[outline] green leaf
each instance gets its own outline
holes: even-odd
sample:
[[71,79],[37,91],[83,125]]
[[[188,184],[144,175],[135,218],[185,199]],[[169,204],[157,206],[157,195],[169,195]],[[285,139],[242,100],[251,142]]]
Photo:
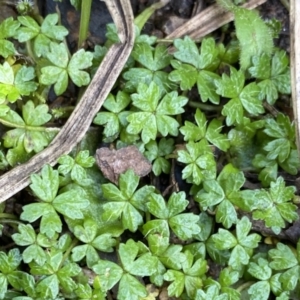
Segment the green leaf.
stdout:
[[206,129],[205,131],[207,121],[205,115],[200,109],[196,109],[196,112],[194,116],[197,125],[194,124],[188,121],[185,121],[185,125],[180,128],[180,132],[184,135],[184,140],[187,141],[198,141],[203,138],[205,137]]
[[[289,118],[281,113],[277,115],[276,121],[273,119],[267,119],[264,131],[267,135],[274,138],[274,139],[267,143],[267,144],[264,148],[268,153],[267,158],[271,160],[278,159],[279,163],[284,163],[284,161],[289,159],[289,157],[292,153],[291,152],[292,148],[294,148],[294,144],[295,134],[295,130],[294,126],[290,122]],[[299,157],[298,160],[296,164],[299,164]]]
[[20,217],[23,220],[30,221],[28,222],[33,222],[45,214],[50,214],[54,212],[54,210],[50,203],[32,203],[27,205],[26,204],[23,208],[23,211]]
[[75,181],[77,184],[81,185],[85,185],[84,181],[87,179],[87,174],[85,168],[89,168],[92,167],[95,162],[95,158],[91,156],[89,156],[89,151],[87,150],[83,150],[85,151],[81,151],[76,155],[75,159],[68,155],[64,155],[59,158],[57,162],[61,165],[58,168],[59,173],[64,175],[65,177],[69,172],[71,176],[71,179]]
[[298,153],[296,149],[291,149],[289,156],[285,161],[281,163],[279,162],[280,167],[290,174],[294,175],[297,174],[298,170],[300,166],[300,162]]
[[225,199],[218,205],[216,212],[216,221],[220,223],[222,223],[225,228],[229,228],[234,224],[237,222],[237,214],[235,209],[233,205],[229,200]]
[[35,72],[34,68],[30,67],[22,66],[17,72],[16,74],[14,83],[17,90],[20,94],[20,95],[24,95],[26,96],[30,95],[30,93],[35,91],[37,88],[37,83],[32,81],[35,77]]
[[262,101],[258,99],[258,97],[260,90],[258,86],[254,83],[251,83],[245,86],[245,78],[244,73],[240,70],[238,71],[232,67],[230,69],[230,77],[226,74],[221,75],[223,79],[215,80],[215,84],[217,87],[217,93],[223,97],[232,98],[224,107],[222,111],[222,115],[226,116],[226,122],[228,126],[235,124],[241,124],[243,119],[243,111],[244,109],[252,115],[256,116],[264,112]]
[[262,101],[258,99],[259,91],[260,93],[260,89],[255,83],[251,83],[247,85],[246,85],[243,90],[240,94],[239,97],[244,109],[252,115],[256,116],[264,112],[264,107],[263,109]]
[[228,164],[223,168],[216,181],[215,180],[205,181],[203,184],[203,189],[198,192],[196,196],[196,200],[200,203],[202,207],[206,208],[218,205],[216,209],[216,221],[222,223],[225,228],[230,228],[233,224],[237,222],[237,214],[234,205],[239,206],[241,201],[241,194],[240,189],[243,185],[245,181],[244,176],[242,172],[235,168],[230,164]]
[[227,230],[220,228],[218,231],[218,233],[213,235],[212,238],[214,242],[216,247],[221,250],[231,249],[232,248],[236,246],[238,242],[234,235]]
[[58,44],[54,43],[50,43],[50,50],[47,54],[47,57],[54,66],[46,66],[41,69],[42,75],[41,73],[40,81],[42,84],[49,85],[55,84],[54,86],[54,90],[57,95],[61,94],[66,90],[68,83],[68,74],[66,69],[68,65],[69,60],[66,45],[62,43]]
[[146,207],[145,205],[147,200],[147,197],[154,191],[154,187],[145,186],[139,190],[135,191],[138,185],[139,181],[139,177],[134,174],[133,170],[129,169],[125,173],[120,175],[119,182],[120,190],[115,185],[111,184],[103,184],[102,189],[104,197],[108,200],[103,206],[104,212],[103,216],[103,220],[108,220],[113,221],[121,217],[124,228],[127,228],[133,232],[136,231],[138,226],[142,224],[143,221],[142,216],[142,211],[144,211]]
[[153,82],[158,86],[159,86],[161,92],[168,92],[173,89],[176,89],[176,85],[169,80],[168,77],[168,73],[164,71],[153,71],[143,68],[131,68],[123,74],[124,79],[128,80],[127,81],[125,85],[125,90],[129,92],[137,91],[136,90],[138,86],[141,82],[142,82],[148,85],[152,82]]
[[218,119],[213,119],[207,127],[207,121],[204,113],[197,109],[195,115],[195,119],[197,126],[192,123],[188,121],[185,121],[185,125],[180,128],[180,132],[184,135],[184,140],[189,141],[198,141],[202,139],[202,138],[206,138],[208,141],[222,150],[225,151],[229,148],[229,140],[225,135],[219,134],[222,129],[222,124]]
[[[40,225],[40,232],[46,235],[47,237],[52,238],[54,237],[56,233],[61,233],[62,231],[62,222],[58,214],[54,211],[51,212],[43,214]],[[23,220],[24,218],[25,220],[25,215],[24,217],[22,213]],[[40,210],[42,210],[42,207],[39,207]],[[26,210],[24,210],[24,213],[26,213]],[[53,210],[52,206],[51,207]]]
[[60,284],[61,289],[67,292],[71,293],[77,286],[76,282],[70,277],[72,277],[77,276],[81,270],[81,268],[75,263],[67,263],[58,270],[57,274]]
[[176,136],[178,132],[179,123],[175,119],[169,116],[180,114],[184,111],[182,107],[187,103],[188,99],[182,96],[178,96],[177,92],[172,92],[165,95],[159,103],[161,95],[159,88],[153,81],[149,86],[141,83],[138,88],[138,93],[132,95],[133,105],[143,112],[134,112],[127,117],[129,124],[126,131],[131,134],[139,134],[141,131],[141,136],[144,143],[147,143],[151,140],[155,140],[158,132],[163,136],[170,134]]
[[222,129],[222,122],[216,119],[213,119],[209,124],[207,128],[206,137],[209,142],[214,145],[220,149],[224,151],[227,151],[230,146],[230,143],[228,137],[224,134],[222,134],[220,133]]
[[205,102],[208,100],[214,104],[219,104],[220,100],[219,96],[216,92],[215,80],[217,80],[221,77],[219,75],[210,71],[204,70],[203,70],[199,72],[197,79],[197,85],[198,91],[202,101]]
[[80,49],[71,57],[67,70],[70,77],[73,82],[79,87],[84,86],[89,84],[90,80],[90,75],[85,71],[82,69],[86,69],[92,65],[93,54],[82,49]]
[[93,54],[90,52],[86,52],[82,49],[78,51],[71,57],[70,62],[69,59],[68,52],[65,44],[63,43],[58,44],[51,42],[50,45],[50,50],[47,54],[47,57],[54,66],[47,66],[42,68],[41,71],[40,82],[46,85],[50,85],[54,84],[54,90],[57,95],[61,94],[67,89],[68,83],[68,76],[70,76],[72,80],[77,86],[81,86],[86,85],[90,82],[90,78],[88,73],[82,70],[91,66],[92,64]]
[[20,252],[18,248],[14,248],[9,251],[8,254],[2,251],[0,253],[0,269],[4,274],[8,274],[13,272],[13,271],[17,269],[17,268],[20,264],[22,260],[22,258]]
[[299,267],[298,265],[293,267],[281,274],[280,279],[281,284],[282,282],[282,286],[285,291],[294,291],[298,283],[299,277]]
[[146,297],[147,295],[147,291],[145,287],[141,282],[131,275],[129,274],[124,274],[121,279],[119,285],[118,295],[118,299],[123,300],[131,299],[134,300],[138,300],[142,298],[140,297]]
[[41,246],[37,245],[30,245],[23,251],[22,255],[24,263],[30,263],[33,261],[37,263],[38,265],[42,265],[44,264],[46,260],[46,256],[44,250]]
[[13,17],[9,17],[2,21],[0,25],[0,55],[6,58],[11,55],[14,55],[16,52],[14,45],[11,41],[7,40],[7,38],[13,37],[16,33],[17,29],[19,28],[20,24],[18,21],[13,19]]
[[6,62],[4,62],[3,65],[0,65],[0,88],[1,86],[0,97],[5,98],[10,102],[14,102],[22,97],[23,95],[26,96],[31,95],[29,94],[37,89],[37,83],[33,82],[32,80],[35,76],[34,68],[30,67],[23,66],[17,69],[17,71],[14,70],[13,66],[11,66]]
[[132,88],[136,89],[141,82],[142,82],[148,85],[153,81],[157,84],[162,92],[168,92],[173,85],[168,79],[168,73],[162,70],[169,65],[171,57],[168,53],[166,46],[162,45],[157,45],[154,49],[149,43],[141,42],[135,44],[132,54],[133,58],[138,62],[139,62],[142,67],[132,68],[125,72],[122,76],[129,81],[125,84],[127,89],[132,90]]
[[237,37],[239,41],[240,47],[240,62],[242,69],[246,69],[250,64],[252,56],[259,55],[265,53],[270,56],[274,48],[272,34],[270,34],[270,30],[266,23],[261,19],[257,11],[244,8],[239,6],[235,6],[231,1],[223,0],[218,0],[219,4],[223,6],[228,10],[234,13],[234,19]]
[[123,272],[122,268],[116,264],[107,260],[99,260],[92,268],[95,273],[99,275],[100,283],[101,281],[101,288],[104,292],[109,290],[121,279]]
[[212,285],[207,288],[206,293],[204,290],[200,289],[197,290],[196,295],[196,299],[199,300],[226,300],[228,299],[228,295],[223,293],[219,295],[219,287],[216,285]]
[[30,39],[34,39],[33,47],[36,55],[39,57],[43,56],[46,57],[49,47],[51,40],[56,41],[62,41],[68,33],[67,29],[60,25],[56,25],[59,19],[58,14],[48,14],[45,18],[40,28],[38,24],[34,19],[28,16],[22,16],[18,17],[18,20],[23,26],[18,29],[17,35],[19,42],[26,42],[30,40]]
[[[87,253],[90,252],[90,254],[91,254],[90,247],[90,245],[84,244],[85,245],[80,245],[73,248],[72,250],[72,254],[71,256],[73,261],[76,262],[83,260],[84,257],[89,255]],[[96,261],[93,262],[95,263],[99,260],[99,256],[97,254],[96,257]],[[88,262],[88,259],[87,260]]]
[[31,180],[32,184],[30,186],[31,189],[39,199],[45,202],[52,202],[55,198],[57,194],[59,185],[59,178],[58,171],[53,169],[50,165],[46,165],[42,168],[41,173],[41,175],[33,174],[31,176]]
[[76,225],[74,228],[74,235],[81,241],[86,244],[87,244],[93,241],[96,236],[97,232],[97,225],[95,221],[91,219],[86,219],[83,224],[83,226],[79,225]]
[[226,268],[221,271],[219,279],[219,283],[221,284],[222,288],[231,286],[239,280],[239,273],[236,271],[230,270],[230,268]]
[[203,184],[204,190],[201,190],[196,196],[196,200],[200,203],[203,208],[205,208],[219,204],[225,197],[224,191],[218,182],[219,181],[213,180],[208,180],[203,182]]
[[193,234],[197,234],[200,232],[200,228],[198,224],[199,216],[193,215],[192,213],[180,214],[185,209],[189,202],[185,198],[185,192],[180,192],[178,193],[173,193],[170,197],[166,206],[165,201],[162,196],[154,193],[150,195],[150,200],[147,204],[150,213],[158,218],[167,220],[170,227],[173,231],[180,239],[185,240],[192,238]]
[[38,35],[40,31],[40,28],[37,22],[32,18],[28,16],[19,16],[18,19],[22,26],[18,29],[17,34],[17,36],[20,43],[25,42],[31,39],[32,39]]
[[248,290],[248,292],[251,296],[251,298],[249,299],[258,300],[267,300],[269,299],[270,289],[270,284],[266,281],[260,281],[252,285],[251,286]]
[[185,255],[181,252],[182,248],[182,246],[180,245],[170,245],[164,252],[159,255],[159,260],[163,263],[165,267],[172,269],[179,270],[182,268],[182,264],[186,259]]
[[175,46],[177,50],[174,54],[174,57],[179,60],[185,63],[187,63],[196,67],[197,69],[199,66],[199,61],[198,63],[199,57],[199,51],[195,43],[192,39],[187,36],[183,39],[175,39],[174,42],[174,46]]
[[289,187],[285,187],[285,183],[282,177],[278,177],[276,182],[271,182],[271,187],[269,192],[263,190],[257,191],[256,196],[259,204],[257,208],[253,213],[253,219],[260,219],[265,221],[266,226],[271,228],[274,232],[278,234],[285,225],[285,221],[292,222],[298,219],[298,216],[296,212],[297,207],[289,201],[294,197],[295,188],[291,186]]
[[259,179],[262,183],[262,185],[266,187],[269,186],[272,181],[276,181],[278,170],[278,164],[273,160],[268,159],[265,155],[261,154],[256,154],[252,162],[253,166],[257,168],[262,168],[259,174]]
[[266,259],[260,258],[259,258],[257,263],[251,262],[249,263],[248,272],[254,277],[260,280],[269,280],[272,274],[272,270],[271,269],[268,265],[268,261]]
[[176,70],[171,71],[168,78],[173,82],[179,82],[181,90],[185,91],[187,90],[191,90],[192,87],[196,84],[198,75],[197,69],[195,67],[188,64],[185,64],[181,62],[176,60],[172,60],[171,63],[172,67]]
[[167,48],[165,45],[159,45],[157,46],[153,49],[149,44],[145,43],[139,43],[135,45],[135,46],[132,53],[133,58],[137,61],[143,66],[152,71],[155,71],[163,69],[169,65],[171,57],[168,53]]
[[[98,113],[94,119],[93,123],[100,125],[105,125],[104,134],[107,138],[111,138],[113,139],[120,133],[121,127],[127,125],[126,117],[131,113],[128,111],[122,111],[127,107],[131,100],[128,94],[122,91],[119,91],[115,98],[111,93],[105,101],[103,105],[109,112],[102,111]],[[123,120],[123,119],[125,119],[125,125]]]
[[242,91],[244,87],[245,82],[245,78],[244,74],[241,70],[237,71],[235,68],[231,67],[230,70],[230,77],[225,73],[222,74],[222,78],[218,80],[214,81],[217,87],[217,93],[223,97],[230,98],[235,98],[239,97],[239,96]]
[[156,271],[156,267],[158,262],[157,257],[153,256],[149,253],[142,254],[136,259],[139,249],[138,245],[131,238],[124,244],[120,244],[119,250],[119,254],[122,265],[125,270],[129,273],[136,276],[148,276],[152,275]]
[[49,276],[48,276],[40,281],[36,286],[36,291],[40,297],[45,298],[56,298],[59,292],[59,281],[57,277],[58,276],[54,274]]
[[177,193],[172,193],[169,199],[167,204],[168,212],[168,216],[171,217],[175,216],[184,211],[187,206],[189,202],[186,199],[186,197],[185,192],[181,192]]
[[174,216],[169,219],[169,223],[170,227],[177,237],[182,240],[186,240],[191,239],[194,235],[199,234],[200,230],[200,228],[198,224],[199,218],[200,217],[191,213],[183,213],[178,215]]
[[219,97],[215,92],[214,80],[220,77],[211,71],[215,69],[219,64],[218,53],[219,51],[215,44],[215,41],[211,38],[203,39],[200,50],[200,53],[194,41],[192,41],[188,36],[183,39],[175,39],[174,44],[177,49],[173,56],[178,59],[170,61],[175,70],[170,73],[169,78],[172,81],[180,83],[181,90],[190,90],[197,82],[197,88],[203,102],[205,102],[209,99],[212,103],[217,104],[219,103]]
[[243,120],[243,114],[244,116],[243,107],[239,99],[237,98],[233,98],[226,104],[224,106],[222,110],[222,115],[225,116],[226,116],[226,125],[229,126],[233,125],[234,124],[241,124]]
[[97,236],[94,240],[93,239],[92,246],[98,250],[106,252],[111,252],[113,251],[113,247],[116,246],[116,240],[113,238],[112,234],[107,233]]
[[250,74],[261,81],[258,84],[261,90],[260,93],[260,99],[266,99],[269,104],[273,105],[276,101],[278,99],[279,93],[288,94],[290,93],[290,74],[288,66],[289,62],[288,58],[285,52],[283,51],[276,50],[271,60],[270,56],[265,53],[259,56],[254,56],[252,59],[253,66],[249,70]]
[[105,125],[104,131],[103,132],[106,138],[113,138],[113,139],[117,137],[121,129],[120,128],[120,122],[118,118],[118,116],[113,113],[103,111],[98,113],[93,121],[93,123],[97,124],[98,125]]
[[109,111],[115,113],[115,114],[119,113],[125,109],[130,103],[131,102],[130,98],[128,94],[122,91],[119,91],[115,97],[111,94],[109,94],[109,95],[105,101],[104,100],[103,107],[105,108]]
[[156,255],[160,255],[161,254],[168,248],[169,244],[170,233],[168,224],[166,221],[162,220],[152,220],[150,221],[149,221],[143,225],[143,234],[146,236],[148,243],[149,248],[152,254]]
[[145,145],[146,150],[144,154],[147,159],[151,162],[152,162],[152,170],[155,175],[158,176],[163,172],[165,173],[169,173],[171,168],[170,162],[164,157],[172,153],[174,149],[174,140],[170,138],[170,139],[163,138],[159,141],[158,145],[156,141],[151,141]]
[[51,115],[47,113],[48,109],[48,106],[44,104],[38,105],[35,108],[32,101],[28,101],[22,108],[23,119],[15,112],[11,110],[4,116],[0,118],[0,122],[4,124],[9,127],[17,127],[14,129],[10,130],[5,133],[4,140],[4,145],[9,148],[11,147],[15,148],[20,142],[28,154],[32,152],[32,151],[37,152],[41,151],[45,147],[46,147],[53,138],[57,131],[58,130],[47,132],[47,129],[40,126],[47,122],[51,119]]
[[158,218],[163,219],[167,219],[169,216],[169,211],[166,204],[164,199],[160,194],[156,194],[152,193],[149,198],[150,201],[146,204],[148,209],[150,213]]
[[55,210],[68,217],[71,219],[82,219],[84,216],[82,210],[86,208],[90,205],[90,201],[84,197],[86,197],[86,196],[84,192],[79,190],[69,190],[69,191],[59,194],[53,201],[53,206]]
[[204,179],[207,180],[214,179],[216,175],[216,166],[215,161],[207,143],[205,140],[201,140],[199,143],[190,142],[186,145],[187,151],[183,150],[178,151],[178,161],[186,164],[187,166],[183,169],[182,173],[183,175],[183,179],[187,179],[195,184],[199,185]]
[[56,13],[52,14],[48,14],[45,18],[41,26],[41,33],[54,40],[63,41],[65,37],[68,33],[68,31],[65,27],[60,25],[56,25],[59,21],[59,15]]
[[282,270],[294,267],[298,264],[297,258],[296,258],[294,253],[293,252],[288,246],[281,243],[278,243],[276,249],[271,249],[268,253],[272,261],[268,265],[274,270]]
[[239,270],[241,269],[243,265],[248,265],[250,257],[248,253],[245,248],[240,245],[236,245],[233,249],[231,253],[230,260],[229,258],[228,265],[230,266],[235,270]]
[[171,298],[173,296],[177,297],[180,297],[184,289],[184,282],[185,284],[184,278],[184,274],[181,272],[174,270],[169,269],[164,275],[164,280],[168,281],[172,281],[172,282],[168,287],[168,294]]
[[249,261],[250,257],[251,249],[256,248],[261,238],[258,234],[252,234],[248,236],[248,234],[251,228],[251,223],[247,217],[243,217],[242,219],[237,222],[236,229],[236,237],[230,232],[221,228],[219,229],[217,234],[212,235],[212,239],[216,248],[222,250],[232,249],[228,264],[235,270],[240,270],[242,265],[247,265]]
[[200,53],[194,41],[187,36],[183,39],[175,39],[174,44],[177,50],[174,54],[175,58],[184,63],[187,63],[194,66],[198,69],[213,69],[218,66],[218,50],[215,44],[215,41],[211,38],[203,39],[200,50]]
[[43,249],[38,245],[34,243],[36,243],[36,236],[35,232],[33,228],[30,224],[24,225],[25,224],[21,224],[17,227],[20,233],[16,233],[12,235],[12,237],[14,241],[17,245],[24,246],[29,246],[23,251],[22,255],[24,263],[30,263],[31,261],[35,261],[36,263],[40,265],[44,264],[46,260],[46,256]]
[[253,234],[248,235],[251,229],[252,225],[250,221],[247,217],[242,217],[242,219],[238,221],[236,229],[236,233],[239,244],[246,248],[254,248],[258,247],[258,243],[260,242],[261,238],[258,234],[253,233]]
[[16,233],[12,235],[12,237],[16,244],[22,246],[27,246],[32,244],[35,242],[36,236],[35,232],[33,228],[30,224],[24,225],[25,224],[20,224],[18,227],[18,231],[21,233]]

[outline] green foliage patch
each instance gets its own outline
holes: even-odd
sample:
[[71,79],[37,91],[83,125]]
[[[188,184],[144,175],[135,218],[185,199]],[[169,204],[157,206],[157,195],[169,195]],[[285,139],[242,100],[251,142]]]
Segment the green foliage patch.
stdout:
[[[284,300],[299,298],[300,282],[300,241],[288,240],[287,230],[298,218],[298,201],[294,182],[300,163],[295,143],[295,127],[289,116],[276,110],[285,105],[283,95],[290,95],[289,59],[285,51],[273,47],[272,37],[278,32],[278,23],[266,24],[256,11],[249,11],[237,5],[246,1],[217,0],[235,15],[236,38],[231,34],[229,44],[219,43],[217,38],[205,37],[199,44],[188,37],[171,41],[175,51],[170,52],[167,45],[156,38],[141,34],[141,28],[136,27],[136,38],[133,51],[118,81],[93,121],[92,128],[80,145],[69,154],[60,157],[56,166],[45,165],[39,174],[32,174],[28,189],[15,196],[17,205],[12,210],[10,201],[0,204],[0,299],[121,299],[152,300],[159,296],[201,300],[273,299]],[[30,1],[19,1],[17,10],[23,13],[15,19],[7,18],[0,25],[0,116],[1,130],[0,169],[4,171],[26,161],[49,145],[59,130],[63,117],[75,108],[68,106],[52,110],[48,101],[50,88],[57,95],[64,95],[69,86],[86,87],[108,49],[118,38],[115,26],[108,25],[106,44],[91,51],[78,50],[71,53],[64,40],[68,32],[60,23],[58,14],[51,14],[44,18],[34,13]],[[143,179],[130,168],[119,176],[115,182],[109,182],[95,164],[94,152],[101,142],[118,149],[134,144],[152,165],[152,172]],[[116,170],[109,163],[103,162],[109,174]],[[80,0],[70,2],[78,9],[83,6]],[[113,162],[122,163],[122,158],[116,158]]]

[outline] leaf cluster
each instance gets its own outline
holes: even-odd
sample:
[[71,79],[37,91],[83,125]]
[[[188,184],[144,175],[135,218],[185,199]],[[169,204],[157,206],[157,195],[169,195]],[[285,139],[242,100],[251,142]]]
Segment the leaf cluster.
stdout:
[[[298,219],[295,187],[285,181],[287,174],[296,175],[300,164],[295,144],[295,128],[289,117],[279,112],[274,117],[267,107],[278,105],[282,95],[290,93],[289,61],[285,51],[274,48],[269,35],[270,29],[255,12],[236,6],[246,1],[218,0],[223,6],[234,13],[237,39],[225,45],[208,36],[198,43],[188,37],[173,40],[174,52],[169,52],[166,45],[157,42],[157,38],[141,34],[141,18],[137,22],[134,49],[120,77],[92,123],[97,126],[97,138],[90,143],[89,137],[70,154],[60,157],[57,166],[45,165],[39,174],[32,174],[28,191],[21,191],[25,196],[22,208],[13,212],[6,203],[0,204],[0,228],[3,240],[10,241],[0,251],[0,299],[108,299],[113,289],[117,299],[152,299],[165,293],[170,297],[185,299],[290,299],[299,291],[300,241],[284,245],[282,240],[266,245],[260,234],[251,232],[254,222],[259,221],[264,230],[275,235],[284,234],[287,227]],[[59,129],[53,127],[54,115],[47,103],[50,86],[60,96],[73,84],[79,87],[87,85],[110,45],[118,41],[116,26],[108,25],[107,42],[103,47],[97,46],[92,53],[82,49],[71,54],[64,40],[68,32],[59,22],[58,14],[51,14],[44,18],[25,13],[29,8],[22,0],[19,8],[22,13],[16,20],[9,18],[0,23],[0,123],[4,125],[0,153],[0,165],[2,169],[24,162],[49,144]],[[110,143],[117,148],[135,144],[152,165],[152,173],[143,180],[130,169],[119,176],[118,184],[107,181],[95,166],[95,144]],[[20,49],[14,42],[15,39],[25,48],[22,60],[15,58]],[[257,179],[255,188],[249,188],[249,170]],[[83,1],[71,1],[78,9]],[[279,23],[270,24],[275,28]]]

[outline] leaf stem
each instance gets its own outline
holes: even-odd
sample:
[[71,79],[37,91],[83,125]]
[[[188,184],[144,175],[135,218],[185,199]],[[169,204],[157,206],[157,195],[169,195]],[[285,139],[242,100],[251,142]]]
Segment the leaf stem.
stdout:
[[245,289],[246,289],[251,286],[251,285],[255,283],[254,281],[248,281],[250,282],[246,282],[238,287],[237,290],[238,291],[240,292],[244,290]]
[[32,48],[32,41],[30,40],[26,42],[26,49],[27,53],[33,61],[36,65],[38,60],[38,59],[34,52]]
[[[0,214],[1,225],[2,224],[8,224],[16,230],[17,230],[18,225],[22,224],[24,223],[15,219],[17,219],[14,215],[8,214],[2,213],[4,214]],[[4,218],[6,219],[1,219],[5,217],[1,217],[4,215],[8,215],[9,216]]]
[[17,128],[25,129],[31,131],[37,131],[54,132],[59,132],[60,130],[59,128],[53,127],[48,127],[36,126],[20,125],[10,122],[6,120],[4,120],[0,118],[0,123],[8,127]]
[[86,1],[82,1],[81,8],[81,17],[79,33],[78,46],[78,48],[80,48],[85,40],[86,40],[88,33],[89,25],[91,10],[92,0],[84,0]]
[[285,8],[289,11],[290,11],[290,5],[288,0],[280,0],[280,1]]
[[[11,219],[15,220],[18,219],[15,215],[7,213],[0,213],[0,219]],[[8,221],[11,222],[10,220],[1,220],[1,223],[4,222],[8,223]]]
[[193,101],[189,101],[188,104],[190,107],[199,108],[202,110],[207,111],[220,111],[222,110],[222,106],[218,105],[220,106],[206,104],[199,102]]
[[65,252],[63,256],[62,262],[61,262],[60,267],[60,269],[67,258],[68,260],[68,256],[69,258],[70,253],[74,247],[78,244],[79,240],[76,238],[74,238],[71,244],[67,250]]

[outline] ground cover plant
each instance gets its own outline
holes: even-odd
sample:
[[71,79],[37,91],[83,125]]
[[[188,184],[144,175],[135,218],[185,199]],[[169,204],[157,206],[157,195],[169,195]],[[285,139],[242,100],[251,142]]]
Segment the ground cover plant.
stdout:
[[[234,13],[236,34],[223,43],[208,35],[199,43],[187,37],[164,43],[157,38],[143,34],[144,15],[136,19],[136,38],[133,52],[115,87],[94,119],[92,127],[80,145],[69,154],[61,157],[56,167],[45,165],[39,174],[32,174],[29,188],[9,201],[0,204],[0,299],[157,299],[210,299],[214,300],[237,299],[299,299],[300,243],[295,225],[299,217],[297,191],[291,180],[297,174],[300,163],[295,143],[295,130],[291,117],[277,109],[287,105],[284,100],[290,93],[289,59],[286,51],[274,47],[273,40],[280,30],[277,20],[265,23],[256,12],[246,10],[227,0],[217,2]],[[65,41],[68,31],[60,23],[58,13],[42,17],[30,1],[19,1],[18,6],[19,16],[6,18],[0,25],[0,76],[1,170],[6,170],[26,161],[49,144],[74,106],[51,107],[48,100],[50,94],[64,95],[70,86],[76,86],[80,95],[111,44],[117,42],[118,38],[114,24],[107,25],[107,43],[90,50],[79,49],[72,54]],[[112,151],[118,168],[102,157],[94,158],[98,145],[137,151],[126,155],[127,171],[117,173],[126,154]],[[85,40],[85,23],[79,40]],[[70,1],[79,9],[81,1]],[[84,23],[89,14],[83,10]],[[136,165],[142,166],[143,170],[137,170]]]

